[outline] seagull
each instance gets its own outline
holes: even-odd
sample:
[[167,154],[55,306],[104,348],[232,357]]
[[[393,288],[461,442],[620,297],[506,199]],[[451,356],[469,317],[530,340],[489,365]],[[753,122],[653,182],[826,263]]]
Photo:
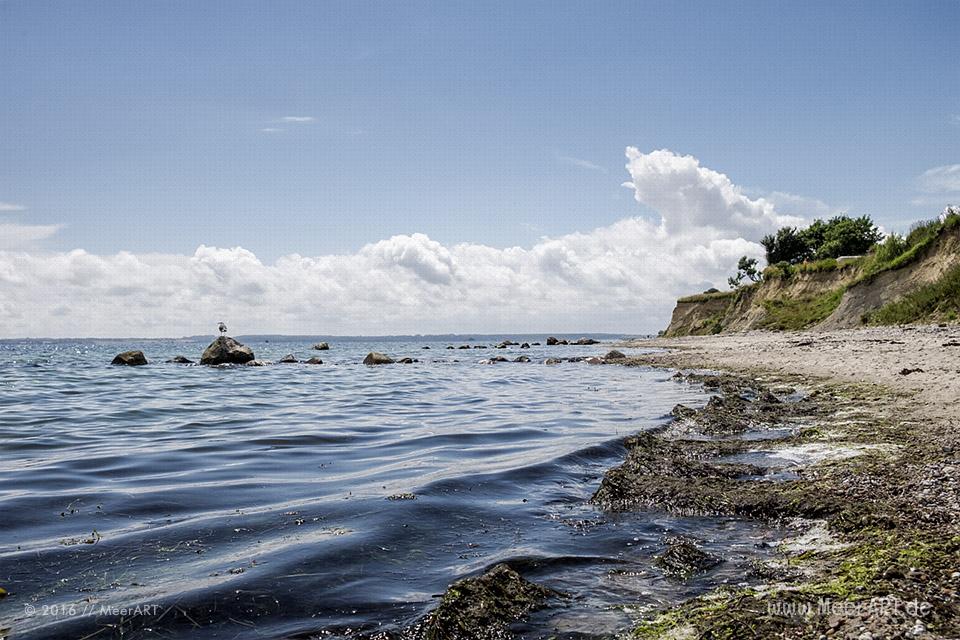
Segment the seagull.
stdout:
[[220,331],[221,336],[224,336],[227,332],[227,327],[223,322],[219,322],[218,327],[219,333]]

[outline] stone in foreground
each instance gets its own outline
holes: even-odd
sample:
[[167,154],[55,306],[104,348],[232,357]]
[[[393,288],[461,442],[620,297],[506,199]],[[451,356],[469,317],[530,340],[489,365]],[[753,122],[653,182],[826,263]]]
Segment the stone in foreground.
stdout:
[[139,366],[149,364],[143,352],[138,350],[132,350],[118,354],[111,362],[112,365]]
[[384,354],[377,352],[371,352],[363,359],[363,364],[368,365],[374,365],[391,364],[395,362],[394,360]]
[[452,584],[435,610],[427,616],[424,625],[424,640],[474,640],[511,637],[507,628],[529,612],[541,607],[548,598],[560,594],[550,589],[526,580],[506,564],[499,564],[481,576],[462,579]]
[[203,353],[200,363],[204,365],[237,364],[244,364],[255,359],[254,354],[250,348],[238,342],[231,337],[221,336],[212,342]]

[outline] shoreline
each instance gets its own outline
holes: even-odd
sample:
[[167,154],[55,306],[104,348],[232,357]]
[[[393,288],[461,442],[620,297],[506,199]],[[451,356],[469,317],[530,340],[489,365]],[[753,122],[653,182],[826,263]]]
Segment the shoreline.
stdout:
[[[960,328],[955,325],[790,333],[751,333],[628,341],[621,346],[659,349],[652,353],[629,357],[622,365],[716,372],[720,375],[682,375],[682,379],[720,393],[702,410],[675,409],[675,419],[664,438],[641,434],[630,439],[624,465],[608,471],[594,501],[613,509],[647,508],[716,513],[779,521],[800,529],[798,534],[781,545],[778,560],[756,569],[762,586],[719,589],[646,617],[633,632],[640,638],[960,638],[960,610],[956,598],[960,580],[960,440],[955,426],[960,411]],[[731,465],[725,458],[767,448],[807,457],[796,469],[796,477],[770,481],[762,478],[771,468]],[[790,434],[756,441],[739,437],[736,424],[759,422],[775,427],[794,426]],[[787,386],[805,389],[800,402],[781,402]],[[684,424],[700,432],[694,439],[674,427]]]

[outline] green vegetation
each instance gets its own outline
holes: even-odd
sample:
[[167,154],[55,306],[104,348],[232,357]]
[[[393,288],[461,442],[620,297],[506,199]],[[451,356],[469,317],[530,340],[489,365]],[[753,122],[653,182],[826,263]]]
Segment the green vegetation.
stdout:
[[947,319],[955,319],[960,311],[960,267],[956,267],[946,273],[938,280],[916,290],[868,315],[865,319],[868,324],[880,325],[901,324],[940,318]]
[[705,292],[705,293],[688,296],[678,299],[678,302],[682,303],[701,302],[725,298],[732,298],[736,293],[732,291],[714,291],[712,292]]
[[745,278],[754,283],[758,282],[762,279],[762,275],[757,268],[758,260],[754,258],[749,258],[743,255],[738,262],[737,271],[735,276],[728,278],[728,284],[733,289],[739,288],[742,284]]
[[883,237],[881,233],[868,215],[854,218],[844,215],[834,217],[827,221],[817,219],[807,228],[800,230],[793,227],[784,227],[778,230],[776,234],[766,236],[760,241],[766,251],[767,262],[771,265],[784,262],[793,265],[812,260],[821,260],[849,255],[859,255],[866,252]]
[[781,298],[762,302],[767,314],[762,328],[774,330],[799,330],[816,324],[827,318],[839,305],[846,287],[839,287],[820,295],[800,298]]

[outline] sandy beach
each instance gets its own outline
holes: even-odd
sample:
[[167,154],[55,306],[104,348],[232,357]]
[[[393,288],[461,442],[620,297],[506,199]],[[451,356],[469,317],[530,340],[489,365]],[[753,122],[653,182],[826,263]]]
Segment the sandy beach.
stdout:
[[742,333],[632,341],[628,345],[667,349],[666,353],[652,355],[642,360],[654,364],[675,367],[713,366],[740,371],[760,369],[781,374],[797,374],[850,383],[873,383],[916,394],[908,406],[911,411],[934,420],[957,419],[960,415],[960,326],[935,326],[881,327],[823,332],[789,332],[779,333],[756,331]]

